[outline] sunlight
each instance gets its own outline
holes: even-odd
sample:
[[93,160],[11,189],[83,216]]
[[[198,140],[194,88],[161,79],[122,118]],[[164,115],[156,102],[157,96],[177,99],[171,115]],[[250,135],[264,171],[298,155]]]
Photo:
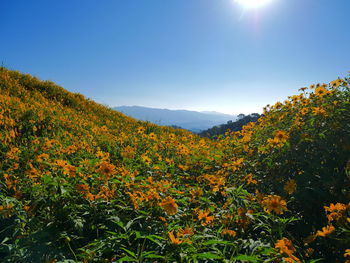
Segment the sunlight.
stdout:
[[257,8],[270,3],[274,0],[235,0],[236,2],[246,8]]

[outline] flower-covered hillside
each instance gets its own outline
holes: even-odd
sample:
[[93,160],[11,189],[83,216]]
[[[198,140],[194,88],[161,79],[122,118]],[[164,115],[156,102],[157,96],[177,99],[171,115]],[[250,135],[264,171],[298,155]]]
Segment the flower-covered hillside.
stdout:
[[330,85],[319,85],[309,93],[305,92],[267,109],[263,117],[254,125],[249,123],[241,132],[228,133],[217,140],[204,139],[188,132],[137,121],[87,99],[83,96],[69,92],[51,82],[41,81],[31,76],[0,68],[0,258],[5,262],[282,262],[308,262],[320,258],[341,261],[349,257],[350,200],[349,191],[349,122],[349,84],[347,79],[337,80]]

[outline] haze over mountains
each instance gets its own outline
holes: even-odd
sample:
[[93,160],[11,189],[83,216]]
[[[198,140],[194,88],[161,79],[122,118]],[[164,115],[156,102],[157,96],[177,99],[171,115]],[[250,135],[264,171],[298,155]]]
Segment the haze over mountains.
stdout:
[[169,126],[178,126],[185,129],[195,132],[199,132],[220,124],[226,123],[231,120],[233,121],[237,119],[237,116],[233,115],[225,114],[213,111],[207,111],[203,112],[184,110],[173,110],[165,109],[153,108],[138,106],[120,106],[112,108],[126,115],[140,120],[147,121],[160,125]]

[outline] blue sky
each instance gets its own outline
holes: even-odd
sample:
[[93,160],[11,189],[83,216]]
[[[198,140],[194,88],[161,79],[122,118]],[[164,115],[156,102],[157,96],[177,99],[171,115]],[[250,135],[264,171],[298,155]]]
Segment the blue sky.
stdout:
[[127,105],[137,105],[161,108],[198,110],[212,110],[235,114],[242,113],[261,112],[262,107],[297,93],[298,88],[317,82],[328,82],[340,76],[346,76],[350,68],[350,0],[273,0],[271,4],[257,9],[245,9],[233,0],[47,0],[1,0],[0,19],[1,30],[0,59],[4,66],[54,81],[70,91],[81,93],[90,98],[110,106]]

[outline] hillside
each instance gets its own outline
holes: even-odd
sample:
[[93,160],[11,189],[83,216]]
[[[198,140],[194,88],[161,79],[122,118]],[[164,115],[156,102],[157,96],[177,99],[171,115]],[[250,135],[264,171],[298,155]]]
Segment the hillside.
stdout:
[[344,262],[350,255],[350,104],[349,78],[337,79],[329,84],[317,85],[302,89],[302,93],[265,109],[263,116],[257,122],[245,125],[241,131],[227,133],[224,137],[214,141],[183,130],[160,126],[136,120],[87,99],[83,95],[71,93],[49,81],[42,81],[34,77],[0,67],[0,262],[314,262],[319,258],[326,262]]
[[227,121],[236,119],[236,116],[214,112],[202,112],[183,110],[176,110],[162,109],[152,108],[137,106],[121,106],[119,107],[114,107],[114,109],[125,114],[126,115],[140,120],[147,121],[160,125],[171,126],[177,126],[195,132],[199,132],[206,129],[219,124],[226,123]]
[[251,122],[256,122],[261,116],[260,114],[256,113],[251,113],[253,114],[246,115],[242,114],[242,116],[235,121],[229,121],[225,124],[222,124],[200,132],[199,135],[205,137],[214,138],[225,134],[228,130],[231,131],[238,131],[242,130],[243,126]]

